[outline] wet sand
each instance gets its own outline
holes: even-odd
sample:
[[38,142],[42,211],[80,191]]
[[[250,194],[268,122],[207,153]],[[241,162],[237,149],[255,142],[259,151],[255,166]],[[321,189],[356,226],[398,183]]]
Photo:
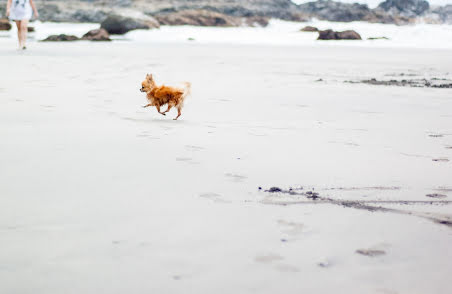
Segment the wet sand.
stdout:
[[[124,41],[109,43],[32,43],[28,52],[14,51],[14,40],[1,40],[0,130],[0,293],[178,293],[187,291],[195,293],[330,293],[337,291],[347,293],[449,293],[452,270],[452,229],[448,222],[452,216],[452,89],[352,83],[347,81],[410,79],[447,80],[452,77],[452,52],[445,50],[417,49],[397,49],[321,46],[289,47],[180,44],[143,44]],[[179,121],[172,121],[175,111],[164,117],[151,108],[140,108],[147,102],[138,87],[147,72],[154,74],[158,83],[175,84],[188,80],[194,86]],[[275,186],[282,191],[265,192]]]

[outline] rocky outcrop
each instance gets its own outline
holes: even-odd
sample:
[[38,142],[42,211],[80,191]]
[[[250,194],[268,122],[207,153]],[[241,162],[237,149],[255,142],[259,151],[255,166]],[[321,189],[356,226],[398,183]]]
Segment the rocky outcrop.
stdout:
[[387,0],[379,4],[378,8],[381,9],[391,15],[395,15],[410,18],[412,18],[424,15],[429,9],[429,3],[424,0]]
[[336,32],[330,29],[329,30],[319,31],[319,35],[318,40],[361,40],[361,36],[356,32],[352,30],[349,30],[340,32]]
[[[437,23],[452,22],[452,5],[429,8],[428,2],[424,0],[385,0],[375,9],[371,9],[365,4],[353,4],[338,2],[331,0],[319,0],[299,5],[295,4],[290,0],[155,0],[47,0],[45,1],[36,1],[40,14],[40,21],[65,22],[86,22],[101,23],[110,15],[119,15],[130,17],[140,22],[146,16],[164,19],[163,23],[194,24],[204,25],[208,23],[213,25],[228,26],[238,22],[240,25],[265,26],[269,18],[274,18],[295,21],[307,21],[313,18],[339,22],[362,21],[381,23],[407,24],[422,21]],[[205,15],[207,11],[211,13],[217,13],[222,16],[218,19],[201,16],[186,16],[194,11]],[[6,0],[0,0],[0,16],[6,5]]]
[[81,39],[81,40],[100,41],[111,41],[109,34],[105,29],[101,28],[99,29],[92,30],[86,33]]
[[429,23],[443,23],[452,24],[452,5],[445,5],[447,6],[437,7],[433,7],[430,11],[426,13],[423,20]]
[[305,27],[300,30],[300,31],[305,32],[317,32],[319,31],[318,28],[311,26],[305,26]]
[[93,7],[90,9],[85,5],[86,9],[73,9],[69,7],[64,7],[64,5],[51,4],[42,4],[40,5],[37,3],[40,15],[39,18],[41,21],[62,22],[87,23],[85,22],[99,23],[103,21],[107,16],[107,12],[99,8]]
[[9,21],[8,19],[0,19],[0,31],[7,31],[11,29],[12,27],[12,26]]
[[229,27],[246,26],[250,26],[254,27],[259,26],[264,27],[268,25],[269,21],[268,17],[261,16],[239,17],[231,16],[216,12],[205,10],[183,10],[183,11],[168,13],[163,13],[155,16],[158,22],[162,25],[181,25],[204,26]]
[[248,26],[252,27],[256,27],[261,26],[259,27],[264,27],[268,26],[269,22],[269,18],[264,16],[250,16],[252,17],[248,17],[244,18],[244,23]]
[[299,5],[298,10],[309,15],[323,20],[336,21],[346,22],[357,21],[361,20],[365,17],[371,13],[371,11],[368,6],[364,4],[360,4],[356,3],[352,4],[336,2],[329,0],[319,0],[315,2],[310,2]]
[[51,35],[46,38],[47,39],[42,40],[43,42],[47,42],[68,41],[75,41],[79,40],[79,38],[73,35],[59,34],[61,35]]
[[151,0],[149,4],[152,4],[143,8],[146,14],[156,16],[163,13],[179,12],[185,10],[206,10],[220,13],[225,15],[237,17],[249,17],[260,16],[290,20],[297,20],[305,18],[297,9],[297,5],[290,0],[193,0],[189,1],[179,0],[174,1],[160,0]]
[[[317,0],[319,1],[304,3],[299,6],[300,11],[313,17],[324,20],[343,22],[360,21],[365,21],[375,23],[379,23],[398,24],[398,25],[411,23],[415,21],[414,18],[396,13],[390,13],[381,8],[371,9],[366,5],[357,3],[351,4],[326,0]],[[399,1],[397,0],[387,0],[390,1]],[[411,0],[415,2],[419,0]]]
[[404,25],[412,23],[413,23],[417,20],[415,18],[411,18],[405,17],[398,15],[393,15],[389,14],[382,10],[377,8],[373,10],[361,20],[372,23],[394,24],[399,25]]
[[109,34],[124,34],[132,30],[140,29],[144,29],[159,28],[159,22],[149,16],[145,19],[140,19],[118,15],[109,15],[101,24],[101,28],[105,29]]
[[182,25],[205,26],[215,26],[230,27],[242,25],[238,18],[215,12],[204,10],[184,10],[178,12],[168,13],[156,15],[156,19],[163,25]]

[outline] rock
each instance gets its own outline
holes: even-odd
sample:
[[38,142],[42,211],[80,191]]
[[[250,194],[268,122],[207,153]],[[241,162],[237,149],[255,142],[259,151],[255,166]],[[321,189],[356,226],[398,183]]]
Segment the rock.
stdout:
[[356,32],[352,30],[349,30],[341,32],[336,32],[330,29],[329,30],[319,31],[319,35],[318,40],[361,40],[361,36]]
[[65,17],[62,17],[63,12],[59,9],[58,5],[54,4],[43,4],[41,5],[37,4],[38,6],[39,15],[39,19],[44,22],[49,21],[55,22],[59,22],[64,21]]
[[59,35],[50,35],[45,39],[41,41],[75,41],[79,40],[79,38],[73,35],[69,35],[61,34]]
[[11,29],[12,27],[12,26],[9,21],[8,19],[0,19],[0,31],[7,31]]
[[247,17],[261,17],[274,18],[297,21],[299,19],[305,19],[301,12],[297,10],[297,5],[290,0],[253,0],[249,1],[237,0],[198,0],[194,1],[176,0],[171,1],[159,1],[160,5],[154,5],[151,9],[154,11],[150,11],[147,7],[148,13],[154,16],[169,13],[181,12],[185,10],[206,10],[220,13],[225,15],[240,18]]
[[83,23],[87,22],[94,23],[100,23],[106,19],[108,15],[105,11],[99,10],[79,10],[81,9],[77,10],[73,13],[70,16],[72,22],[79,22]]
[[91,30],[84,35],[83,36],[81,39],[81,40],[100,41],[111,41],[109,34],[105,29],[101,28],[99,29]]
[[361,37],[356,31],[352,30],[345,30],[347,31],[337,32],[336,33],[336,38],[340,40],[361,40]]
[[27,32],[35,32],[35,28],[33,27],[27,27]]
[[299,5],[299,11],[303,12],[317,18],[324,20],[346,22],[356,21],[361,20],[367,15],[371,13],[371,11],[367,5],[355,3],[351,4],[339,2],[335,2],[330,0],[319,0],[315,2],[310,2]]
[[132,30],[141,29],[145,29],[158,28],[159,26],[158,22],[154,19],[149,17],[148,19],[140,19],[129,17],[122,16],[118,15],[109,15],[101,24],[101,28],[105,29],[109,34],[124,34]]
[[397,15],[410,18],[420,16],[427,12],[429,9],[429,3],[424,0],[387,0],[379,4],[378,8],[379,8],[392,15]]
[[398,15],[392,15],[379,8],[375,8],[377,9],[372,10],[370,14],[367,15],[361,20],[366,21],[372,23],[380,23],[389,24],[404,25],[416,22],[414,18],[410,18]]
[[[452,5],[447,5],[445,6],[432,8],[426,16],[426,21],[432,23],[443,23],[452,24]],[[435,21],[430,21],[433,20]]]
[[271,187],[270,189],[265,192],[269,192],[272,193],[281,192],[282,190],[282,189],[278,187]]
[[183,11],[158,15],[155,16],[158,21],[163,25],[181,25],[204,26],[209,26],[232,27],[241,25],[241,22],[238,18],[229,16],[221,13],[204,10],[185,10]]
[[329,29],[327,30],[319,31],[319,35],[318,40],[335,40],[336,38],[336,34],[333,30]]
[[317,32],[319,31],[318,28],[311,26],[305,26],[305,27],[300,30],[300,31],[305,32]]
[[382,250],[364,249],[360,249],[356,250],[356,253],[367,256],[372,257],[384,255],[386,254],[386,252]]

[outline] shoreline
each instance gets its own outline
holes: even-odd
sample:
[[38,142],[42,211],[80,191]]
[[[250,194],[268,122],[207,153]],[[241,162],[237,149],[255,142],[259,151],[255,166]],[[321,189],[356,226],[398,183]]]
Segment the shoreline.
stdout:
[[[250,45],[305,46],[344,46],[370,48],[374,47],[387,48],[397,48],[402,47],[407,48],[452,49],[452,38],[444,38],[440,36],[449,36],[452,31],[452,25],[439,25],[421,24],[409,26],[399,26],[388,24],[372,24],[361,22],[342,23],[318,21],[302,23],[272,20],[267,28],[236,27],[230,28],[182,26],[163,26],[159,29],[143,30],[135,30],[123,35],[111,35],[112,41],[129,41],[137,43],[176,43],[227,44]],[[82,24],[60,23],[47,23],[35,22],[34,26],[37,31],[28,36],[37,40],[41,40],[52,34],[72,34],[80,37],[88,31],[100,27],[96,23]],[[330,28],[341,31],[351,29],[355,30],[362,35],[363,40],[317,40],[318,33],[312,32],[299,32],[301,28],[308,25],[319,27],[319,29],[326,29]],[[15,38],[15,28],[8,32],[0,32],[0,41],[9,38]],[[386,37],[390,40],[366,40],[372,37]]]

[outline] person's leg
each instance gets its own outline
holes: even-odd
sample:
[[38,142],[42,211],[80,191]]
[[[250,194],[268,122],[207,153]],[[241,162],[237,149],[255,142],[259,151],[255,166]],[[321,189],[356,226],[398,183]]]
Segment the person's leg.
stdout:
[[22,48],[22,41],[21,26],[21,21],[16,20],[15,22],[17,27],[17,31],[19,46],[19,48]]
[[22,20],[20,26],[21,26],[22,40],[22,48],[25,49],[27,36],[28,28],[28,20]]

